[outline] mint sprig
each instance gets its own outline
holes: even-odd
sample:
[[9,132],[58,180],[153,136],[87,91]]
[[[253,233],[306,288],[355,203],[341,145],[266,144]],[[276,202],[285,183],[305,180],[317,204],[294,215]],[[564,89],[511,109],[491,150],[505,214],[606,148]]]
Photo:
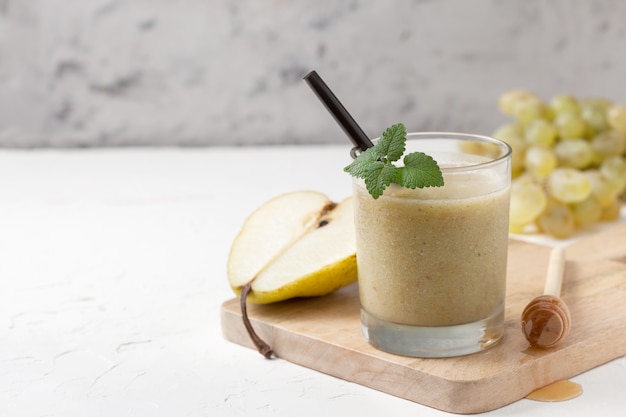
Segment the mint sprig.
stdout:
[[436,161],[432,157],[421,152],[414,152],[404,156],[403,162],[404,166],[398,167],[392,164],[401,158],[406,149],[406,130],[404,125],[400,123],[391,126],[384,131],[379,140],[374,146],[361,153],[351,164],[345,167],[344,171],[355,177],[363,179],[367,190],[374,199],[379,198],[390,184],[394,183],[411,189],[429,187],[438,187],[444,185],[442,173]]

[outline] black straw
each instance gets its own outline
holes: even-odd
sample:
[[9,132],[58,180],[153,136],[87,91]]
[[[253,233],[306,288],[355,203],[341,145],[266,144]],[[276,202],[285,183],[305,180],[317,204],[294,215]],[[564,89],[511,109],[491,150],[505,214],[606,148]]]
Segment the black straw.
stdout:
[[319,75],[315,71],[311,71],[304,78],[314,92],[327,109],[333,116],[337,122],[348,136],[356,147],[363,151],[373,146],[373,144],[368,137],[325,83]]

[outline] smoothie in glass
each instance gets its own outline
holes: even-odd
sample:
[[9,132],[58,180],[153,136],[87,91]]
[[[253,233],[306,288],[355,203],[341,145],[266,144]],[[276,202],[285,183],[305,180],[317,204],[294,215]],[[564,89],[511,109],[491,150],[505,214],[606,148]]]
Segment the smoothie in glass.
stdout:
[[[408,135],[407,152],[418,150],[429,154],[439,163],[445,182],[444,187],[408,189],[392,183],[376,201],[369,195],[362,180],[353,179],[359,285],[363,332],[370,343],[382,350],[410,356],[429,357],[455,356],[475,352],[494,345],[502,337],[507,262],[510,171],[510,148],[497,140],[469,135],[424,133]],[[474,141],[482,146],[492,146],[493,157],[474,155],[462,150],[475,148],[467,142]]]

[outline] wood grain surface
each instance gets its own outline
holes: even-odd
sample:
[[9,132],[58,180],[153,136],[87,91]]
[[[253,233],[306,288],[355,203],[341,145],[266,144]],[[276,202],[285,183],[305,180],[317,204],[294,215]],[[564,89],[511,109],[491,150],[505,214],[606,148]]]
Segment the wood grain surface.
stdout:
[[[371,347],[361,335],[358,289],[355,284],[323,297],[291,300],[269,305],[249,305],[248,309],[253,325],[261,337],[271,345],[277,357],[340,378],[441,410],[461,414],[485,412],[519,400],[534,390],[558,380],[566,379],[626,354],[626,223],[575,242],[566,249],[565,275],[561,297],[569,306],[572,318],[572,328],[567,338],[556,347],[544,350],[529,348],[520,328],[520,315],[527,303],[542,293],[550,247],[510,239],[504,338],[500,344],[486,351],[461,357],[438,359],[419,359],[388,354]],[[221,320],[224,337],[237,344],[253,347],[243,326],[238,299],[230,299],[222,305]]]

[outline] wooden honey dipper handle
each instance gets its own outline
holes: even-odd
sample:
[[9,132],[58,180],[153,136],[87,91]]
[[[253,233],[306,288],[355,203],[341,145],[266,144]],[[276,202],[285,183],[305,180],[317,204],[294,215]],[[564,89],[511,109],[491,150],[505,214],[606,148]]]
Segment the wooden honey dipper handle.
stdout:
[[568,307],[560,298],[565,262],[564,250],[560,247],[556,247],[551,251],[544,290],[544,294],[534,299],[527,305],[522,314],[522,330],[526,338],[533,347],[546,348],[552,347],[559,343],[569,332],[571,319]]
[[561,247],[556,247],[552,249],[549,260],[546,279],[544,289],[544,295],[550,295],[556,297],[560,297],[563,279],[564,267],[565,262],[564,249]]

